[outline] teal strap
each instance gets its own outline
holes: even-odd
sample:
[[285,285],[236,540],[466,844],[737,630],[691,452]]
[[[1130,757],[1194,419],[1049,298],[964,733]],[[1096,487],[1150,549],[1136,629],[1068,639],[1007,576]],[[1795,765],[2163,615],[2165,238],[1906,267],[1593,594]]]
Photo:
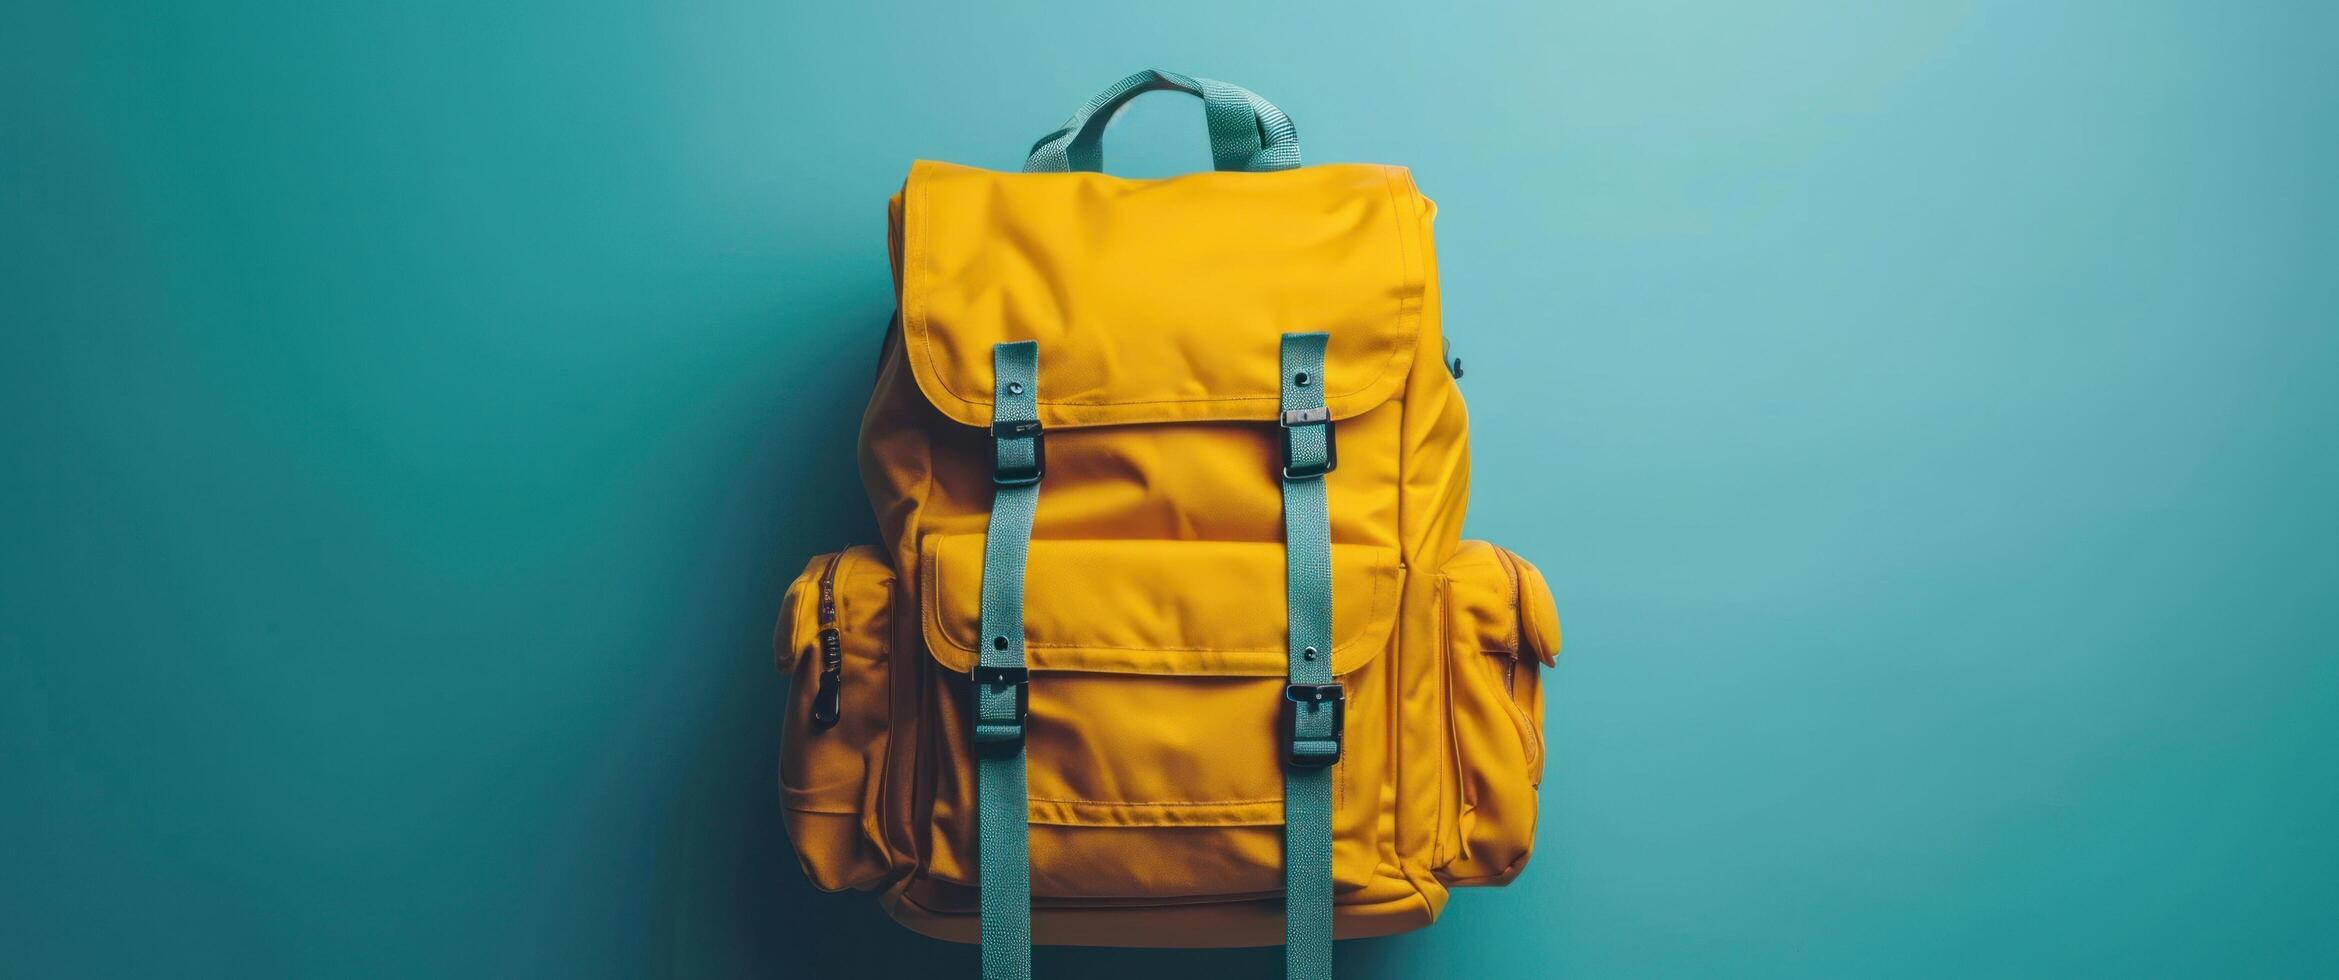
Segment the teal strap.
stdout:
[[977,763],[981,956],[984,980],[1026,980],[1030,975],[1030,876],[1028,846],[1028,782],[1023,744],[1028,695],[1024,626],[1024,592],[1027,557],[1044,463],[1044,443],[1036,406],[1036,342],[998,343],[994,349],[994,499],[986,536],[981,584],[981,646],[971,679]]
[[1285,783],[1286,977],[1290,980],[1327,980],[1331,976],[1334,916],[1331,873],[1332,767],[1340,760],[1346,696],[1331,671],[1332,579],[1326,474],[1337,465],[1336,445],[1325,400],[1322,373],[1327,333],[1290,333],[1282,336],[1282,486],[1287,550],[1288,666],[1285,711],[1287,741]]
[[1061,128],[1040,139],[1031,150],[1023,168],[1025,172],[1102,172],[1102,134],[1113,117],[1135,96],[1152,91],[1169,90],[1185,92],[1203,99],[1215,170],[1262,172],[1295,168],[1301,164],[1295,124],[1280,109],[1249,90],[1227,83],[1149,68],[1122,79],[1089,100]]

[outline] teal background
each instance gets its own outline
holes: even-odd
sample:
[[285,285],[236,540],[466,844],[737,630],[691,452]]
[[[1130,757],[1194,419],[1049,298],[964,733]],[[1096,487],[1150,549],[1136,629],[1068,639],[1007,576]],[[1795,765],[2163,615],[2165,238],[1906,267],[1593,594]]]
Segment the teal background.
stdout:
[[[783,694],[766,642],[781,589],[809,553],[872,537],[849,446],[888,303],[882,201],[919,156],[1005,168],[1094,89],[1153,64],[1245,83],[1292,112],[1310,160],[1403,162],[1438,201],[1447,313],[1476,427],[1474,531],[1537,560],[1555,583],[1570,642],[1552,686],[1542,846],[1515,887],[1460,893],[1434,929],[1340,948],[1344,976],[2325,976],[2339,971],[2339,582],[2338,239],[2332,7],[2316,4],[1708,2],[1267,5],[447,3],[14,3],[0,12],[0,908],[0,970],[21,977],[972,976],[973,954],[893,927],[864,896],[813,893],[780,833],[771,768]],[[1128,113],[1108,144],[1119,173],[1170,174],[1207,160],[1195,102],[1156,94]],[[1044,950],[1042,976],[1271,976],[1277,953]]]

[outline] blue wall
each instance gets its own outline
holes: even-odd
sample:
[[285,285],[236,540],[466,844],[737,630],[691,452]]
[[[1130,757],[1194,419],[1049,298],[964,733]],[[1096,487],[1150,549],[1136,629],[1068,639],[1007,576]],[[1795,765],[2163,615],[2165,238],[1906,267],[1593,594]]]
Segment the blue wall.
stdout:
[[[1246,83],[1292,111],[1311,159],[1406,162],[1439,203],[1448,318],[1478,427],[1474,533],[1511,544],[1551,573],[1570,638],[1553,691],[1542,847],[1515,887],[1460,895],[1431,931],[1341,948],[1345,976],[2292,975],[2339,973],[2339,661],[2338,158],[2327,4],[1704,2],[1269,5],[446,3],[18,3],[0,18],[0,930],[0,960],[14,976],[971,976],[972,954],[895,928],[863,898],[811,892],[779,832],[771,767],[782,692],[765,640],[781,588],[807,553],[870,537],[849,439],[888,302],[881,205],[914,157],[1005,167],[1095,88],[1152,64]],[[1154,95],[1114,131],[1116,170],[1161,175],[1205,162],[1194,105]],[[1275,953],[1048,951],[1044,976],[1272,976]]]

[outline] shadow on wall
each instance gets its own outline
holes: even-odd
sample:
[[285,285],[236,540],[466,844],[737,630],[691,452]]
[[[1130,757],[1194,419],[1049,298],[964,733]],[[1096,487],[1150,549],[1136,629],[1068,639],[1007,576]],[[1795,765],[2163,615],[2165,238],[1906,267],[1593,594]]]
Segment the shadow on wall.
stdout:
[[[736,592],[710,598],[702,617],[719,617],[733,648],[708,654],[719,666],[703,670],[720,688],[694,703],[706,706],[697,717],[670,720],[696,731],[675,741],[685,752],[665,781],[675,789],[657,840],[657,895],[646,904],[655,920],[641,924],[652,937],[639,973],[674,977],[817,976],[832,969],[849,976],[892,975],[942,964],[970,969],[975,963],[949,944],[926,940],[895,925],[863,895],[827,895],[814,890],[799,868],[779,816],[776,763],[789,683],[776,667],[771,635],[785,588],[813,555],[878,539],[855,464],[858,425],[887,310],[847,305],[849,311],[825,329],[804,329],[806,359],[760,372],[765,390],[758,417],[739,426],[756,434],[740,451],[724,497],[758,500],[751,523],[701,529],[702,553],[722,556]],[[708,507],[708,513],[740,513],[740,508]],[[632,975],[636,969],[619,964],[613,975]]]
[[[705,616],[719,616],[741,637],[739,649],[723,651],[712,670],[722,688],[696,703],[712,706],[697,717],[669,720],[698,729],[687,758],[676,758],[664,782],[676,788],[657,841],[657,879],[643,973],[681,977],[788,977],[977,976],[976,948],[929,939],[891,921],[870,892],[822,893],[802,874],[781,822],[776,785],[777,741],[787,703],[787,679],[775,669],[770,634],[783,591],[812,555],[878,539],[854,461],[858,426],[885,311],[876,309],[815,335],[843,339],[792,373],[799,378],[848,378],[852,383],[776,383],[761,421],[760,444],[743,449],[734,485],[724,492],[770,501],[758,523],[705,529],[706,554],[725,556],[742,591],[712,599]],[[1283,974],[1280,949],[1156,950],[1050,947],[1035,950],[1034,969],[1039,976],[1267,978]],[[1344,962],[1366,944],[1345,943]]]

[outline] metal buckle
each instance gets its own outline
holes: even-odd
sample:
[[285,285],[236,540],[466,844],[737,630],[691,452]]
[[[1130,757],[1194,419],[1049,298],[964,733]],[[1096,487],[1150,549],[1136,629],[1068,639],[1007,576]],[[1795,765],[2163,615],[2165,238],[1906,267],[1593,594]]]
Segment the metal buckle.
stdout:
[[[1327,684],[1287,684],[1285,691],[1284,714],[1285,753],[1286,761],[1291,767],[1306,769],[1328,768],[1338,762],[1343,752],[1345,723],[1345,692],[1342,684],[1336,682]],[[1298,751],[1299,737],[1297,729],[1300,710],[1316,711],[1319,706],[1329,704],[1332,714],[1330,735],[1308,738],[1310,742],[1329,741],[1333,750],[1327,754],[1303,754]]]
[[994,484],[1006,486],[1021,486],[1039,483],[1045,470],[1046,456],[1043,424],[1035,420],[1002,420],[993,422],[992,433],[995,441],[1007,439],[1031,439],[1033,444],[1033,461],[1030,467],[1011,469],[999,467],[996,449],[994,456]]
[[[1331,414],[1328,407],[1283,410],[1279,419],[1282,460],[1281,472],[1285,480],[1298,480],[1319,478],[1336,469],[1338,461],[1336,427],[1331,424]],[[1291,430],[1307,426],[1324,426],[1325,460],[1320,467],[1295,468],[1293,462]]]
[[[1010,749],[1020,747],[1029,710],[1029,668],[1022,666],[994,666],[978,664],[970,669],[970,679],[977,689],[993,689],[1012,686],[1015,692],[1015,706],[1012,721],[984,717],[978,704],[972,714],[975,727],[974,740],[978,745]],[[1011,724],[1012,730],[1005,730]]]

